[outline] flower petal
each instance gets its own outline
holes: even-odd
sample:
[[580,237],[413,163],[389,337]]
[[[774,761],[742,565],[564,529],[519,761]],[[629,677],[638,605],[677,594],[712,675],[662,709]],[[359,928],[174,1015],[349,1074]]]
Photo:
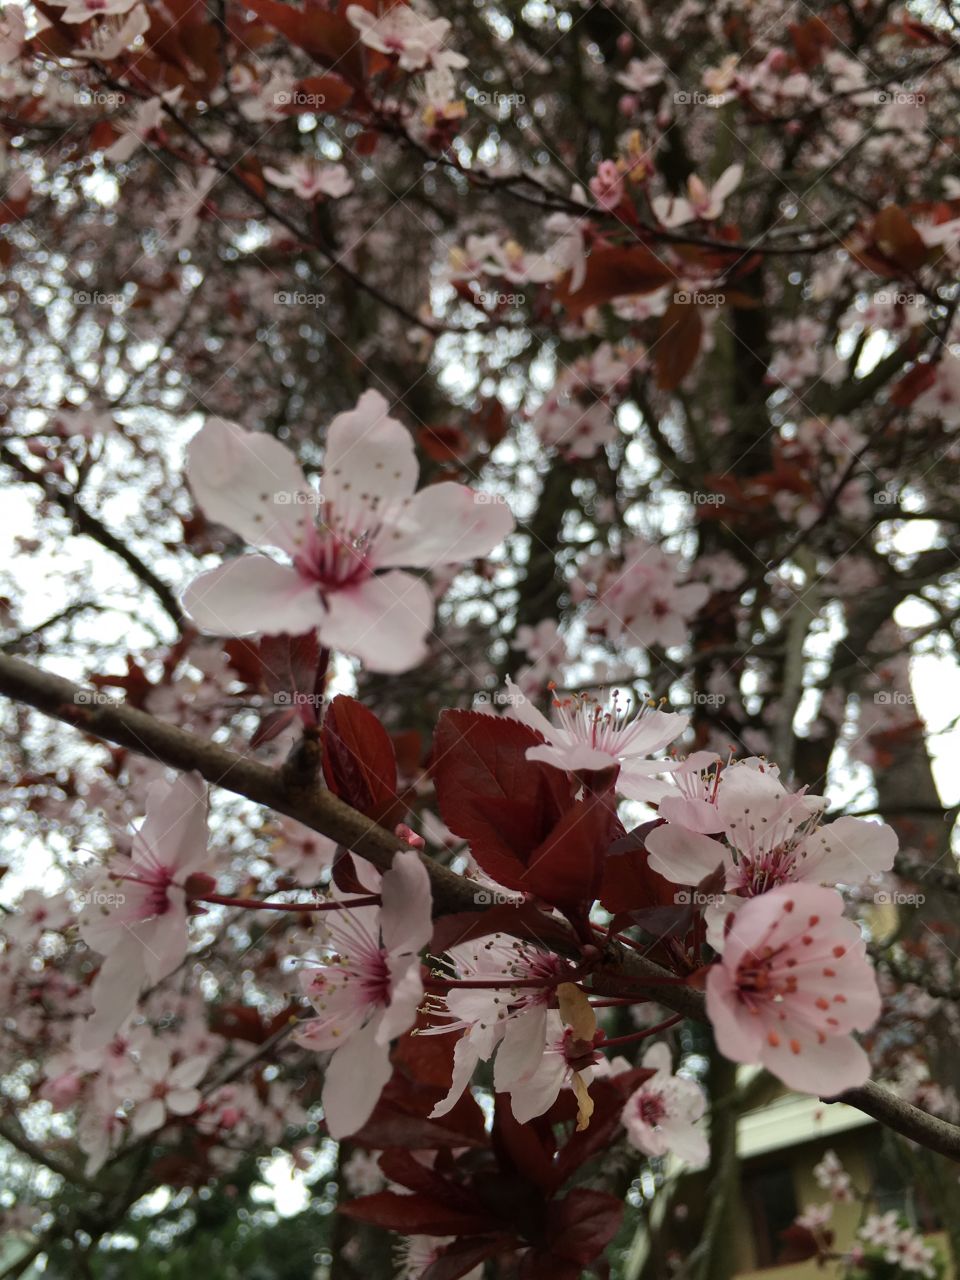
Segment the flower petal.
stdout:
[[304,525],[312,522],[316,498],[292,453],[272,437],[264,433],[248,432],[233,422],[211,417],[188,445],[186,475],[197,502],[207,518],[234,531],[254,546],[277,546],[293,556],[297,553]]
[[297,635],[313,630],[324,621],[325,611],[314,583],[302,577],[291,567],[283,566],[263,555],[245,555],[233,559],[201,575],[190,584],[183,595],[184,608],[199,628],[217,635],[277,634],[282,633]]
[[333,505],[333,515],[339,520],[344,519],[344,510],[359,502],[369,507],[392,500],[409,498],[416,486],[419,470],[413,439],[406,427],[390,415],[387,401],[379,392],[368,390],[362,394],[355,408],[335,416],[327,431],[322,488],[325,503]]
[[427,654],[425,638],[433,622],[434,601],[426,584],[409,574],[395,570],[373,577],[355,587],[332,592],[328,598],[329,610],[321,625],[321,636],[328,647],[357,656],[368,670],[389,673],[405,671],[419,664]]
[[374,1019],[334,1052],[327,1069],[322,1094],[324,1114],[330,1136],[339,1140],[357,1131],[367,1122],[392,1072],[388,1044],[380,1045],[376,1040],[379,1019]]
[[375,557],[378,566],[401,566],[424,567],[461,562],[486,555],[513,531],[515,522],[507,503],[493,495],[476,492],[469,487],[451,482],[443,482],[429,486],[417,493],[403,509],[394,528],[387,531],[377,545]]

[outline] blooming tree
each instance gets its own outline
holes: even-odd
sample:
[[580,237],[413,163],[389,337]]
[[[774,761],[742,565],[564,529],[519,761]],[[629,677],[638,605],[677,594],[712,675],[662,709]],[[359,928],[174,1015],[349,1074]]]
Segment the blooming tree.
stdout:
[[[646,6],[634,0],[432,6],[400,0],[41,0],[3,5],[0,34],[4,502],[0,690],[5,696],[0,1126],[5,1178],[0,1276],[241,1275],[574,1278],[654,1272],[662,1213],[705,1170],[707,1202],[692,1196],[683,1268],[698,1280],[725,1280],[734,1265],[738,1118],[765,1089],[793,1090],[864,1111],[928,1171],[941,1220],[958,1223],[958,875],[953,865],[957,681],[960,184],[956,171],[960,28],[945,2]],[[940,1260],[899,1215],[870,1213],[851,1248],[834,1248],[828,1204],[807,1207],[786,1244],[860,1273],[939,1272]],[[826,1160],[817,1176],[834,1200],[854,1195],[843,1169]]]

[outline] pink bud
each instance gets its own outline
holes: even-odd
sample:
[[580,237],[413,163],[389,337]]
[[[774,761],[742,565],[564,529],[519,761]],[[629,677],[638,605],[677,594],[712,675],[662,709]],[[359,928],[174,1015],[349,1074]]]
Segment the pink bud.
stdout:
[[620,33],[617,39],[617,47],[619,52],[625,56],[630,54],[634,47],[634,42],[633,37],[627,30]]
[[636,96],[631,94],[625,94],[620,97],[618,104],[619,113],[625,116],[632,116],[637,110],[638,104],[638,100]]
[[425,840],[404,823],[398,823],[393,833],[411,847],[417,849],[425,849]]

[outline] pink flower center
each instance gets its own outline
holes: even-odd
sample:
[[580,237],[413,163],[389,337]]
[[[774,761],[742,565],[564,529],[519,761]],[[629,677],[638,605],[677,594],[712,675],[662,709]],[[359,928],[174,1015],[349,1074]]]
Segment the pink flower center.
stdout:
[[307,545],[295,561],[295,566],[301,575],[316,582],[322,592],[343,589],[356,585],[372,576],[373,568],[370,562],[372,539],[367,533],[343,534],[327,525],[315,530]]
[[642,1093],[639,1098],[637,1105],[638,1116],[642,1122],[652,1128],[657,1127],[666,1118],[667,1109],[662,1095],[658,1093]]

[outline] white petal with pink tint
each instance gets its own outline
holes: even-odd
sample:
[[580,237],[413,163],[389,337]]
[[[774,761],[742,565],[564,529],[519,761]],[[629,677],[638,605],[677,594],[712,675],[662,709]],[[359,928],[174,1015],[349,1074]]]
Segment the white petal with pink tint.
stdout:
[[388,403],[379,392],[369,390],[362,394],[355,408],[337,415],[330,424],[327,434],[322,486],[323,497],[336,508],[357,502],[372,505],[411,497],[416,486],[419,470],[412,435],[401,423],[390,415]]
[[378,1019],[373,1019],[337,1050],[327,1065],[321,1100],[330,1137],[340,1139],[354,1133],[366,1123],[392,1073],[388,1044],[377,1043]]
[[300,635],[319,626],[326,616],[315,584],[298,574],[294,568],[282,565],[264,555],[241,555],[199,575],[183,593],[183,607],[199,627],[214,634],[240,636],[259,633]]
[[324,619],[321,631],[322,640],[331,648],[354,654],[372,671],[391,673],[409,670],[426,657],[426,637],[432,625],[434,605],[432,595],[424,582],[403,571],[393,570],[385,574],[370,578],[358,586],[333,593],[328,597],[329,612]]
[[295,557],[302,541],[304,525],[310,521],[317,501],[292,453],[277,440],[262,432],[248,432],[235,423],[211,417],[188,445],[186,475],[195,498],[207,518],[232,530],[254,547],[276,546]]
[[506,503],[489,494],[479,493],[466,486],[450,482],[442,482],[428,487],[417,493],[403,510],[393,531],[377,545],[376,559],[378,566],[407,565],[425,568],[472,559],[487,554],[513,530],[514,520]]

